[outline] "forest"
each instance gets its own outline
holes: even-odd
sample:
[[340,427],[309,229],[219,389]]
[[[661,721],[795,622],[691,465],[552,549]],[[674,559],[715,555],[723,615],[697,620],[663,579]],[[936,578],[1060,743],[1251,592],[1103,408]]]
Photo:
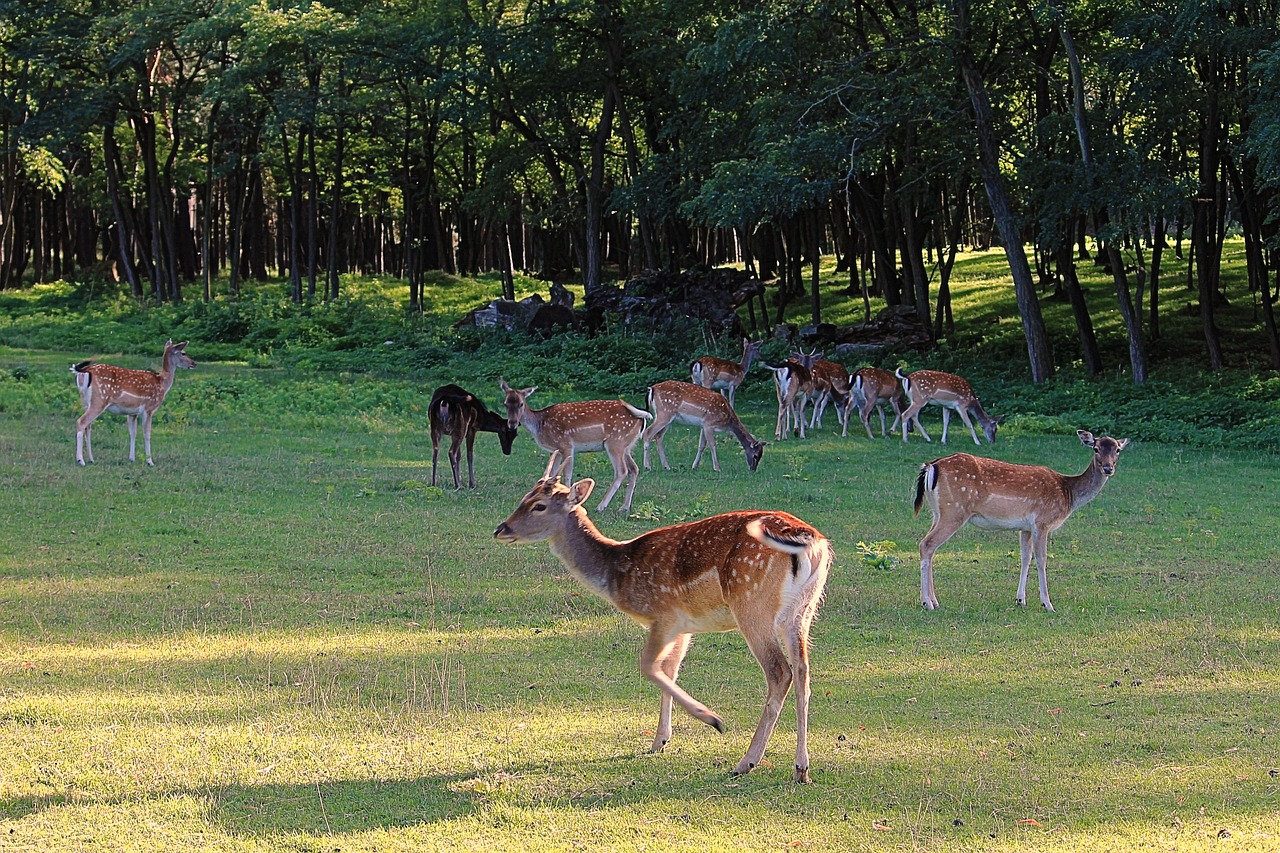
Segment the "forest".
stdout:
[[[1162,289],[1185,286],[1196,294],[1206,370],[1226,368],[1220,305],[1249,300],[1267,348],[1252,360],[1280,367],[1274,304],[1280,291],[1280,28],[1277,0],[908,0],[767,0],[757,3],[653,0],[383,0],[361,3],[282,0],[3,0],[0,4],[0,290],[53,280],[116,279],[140,302],[235,299],[246,282],[283,276],[295,301],[336,299],[344,274],[391,275],[409,282],[408,312],[420,311],[427,274],[498,272],[509,297],[517,272],[582,284],[587,302],[606,281],[641,272],[738,263],[770,285],[778,312],[807,300],[819,322],[818,259],[834,256],[851,298],[909,307],[937,341],[952,329],[949,276],[961,248],[1003,248],[1026,340],[1029,379],[1039,383],[1055,373],[1039,302],[1047,293],[1070,302],[1083,371],[1103,372],[1093,318],[1102,309],[1122,316],[1132,381],[1147,379],[1151,345],[1161,337]],[[1228,293],[1221,274],[1223,242],[1243,237],[1248,291]],[[1076,275],[1081,264],[1099,265],[1115,283],[1109,306],[1090,305]],[[1162,277],[1162,262],[1174,254],[1188,262],[1181,281]]]

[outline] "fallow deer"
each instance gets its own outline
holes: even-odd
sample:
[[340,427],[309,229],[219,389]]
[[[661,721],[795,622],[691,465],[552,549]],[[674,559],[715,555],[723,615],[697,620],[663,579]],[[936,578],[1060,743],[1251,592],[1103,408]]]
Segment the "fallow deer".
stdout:
[[970,431],[976,445],[981,444],[969,415],[973,415],[982,426],[988,443],[994,443],[998,426],[1004,420],[1004,416],[990,417],[983,408],[968,381],[957,375],[931,370],[918,370],[905,377],[899,368],[894,374],[902,383],[903,391],[909,401],[909,406],[902,415],[901,420],[904,443],[913,422],[927,442],[932,440],[919,420],[920,411],[927,405],[932,404],[942,407],[943,422],[942,443],[946,444],[951,410],[955,411]]
[[439,444],[446,434],[452,439],[448,453],[456,489],[461,489],[460,460],[462,444],[466,445],[469,488],[476,488],[473,465],[473,445],[477,431],[498,433],[503,455],[510,455],[517,431],[510,427],[506,419],[488,409],[480,399],[455,384],[447,384],[434,391],[428,410],[432,448],[432,470],[431,485],[436,486]]
[[775,431],[775,440],[781,441],[794,429],[800,438],[806,437],[804,411],[808,401],[815,393],[816,387],[812,372],[809,366],[793,358],[777,366],[765,364],[765,367],[773,373],[779,408]]
[[663,442],[666,432],[673,421],[700,427],[698,447],[692,467],[697,468],[704,450],[709,444],[714,471],[720,472],[716,450],[715,432],[726,431],[732,433],[744,449],[749,470],[756,471],[767,442],[757,440],[743,424],[726,399],[719,394],[689,383],[672,380],[658,383],[648,389],[648,404],[655,418],[643,432],[643,467],[650,470],[649,447],[651,442],[656,443],[658,455],[664,470],[669,469]]
[[762,342],[744,339],[742,360],[737,362],[706,355],[694,361],[691,367],[691,383],[707,389],[718,390],[726,396],[731,407],[734,406],[736,388],[741,385],[754,359],[759,356]]
[[809,428],[821,428],[823,415],[828,404],[834,403],[838,420],[842,428],[842,436],[847,435],[848,416],[852,403],[850,381],[850,375],[844,366],[835,362],[798,353],[792,353],[792,358],[809,367],[814,381],[813,409],[809,422]]
[[895,432],[902,417],[902,387],[896,375],[888,371],[872,367],[863,367],[853,373],[851,391],[869,438],[874,438],[869,422],[869,417],[873,409],[879,412],[882,430],[882,438],[886,436],[884,404],[889,402],[895,413],[895,418],[888,431]]
[[622,401],[603,400],[559,403],[540,409],[531,409],[526,399],[536,391],[536,386],[520,390],[513,389],[502,379],[501,386],[505,396],[504,401],[511,429],[523,424],[538,445],[549,452],[557,451],[564,457],[562,476],[571,482],[575,451],[606,451],[614,469],[614,479],[598,509],[606,508],[624,480],[628,483],[622,510],[629,510],[640,468],[632,456],[632,450],[651,414]]
[[172,387],[177,369],[193,369],[197,364],[185,351],[188,342],[175,343],[170,339],[165,346],[161,372],[129,369],[87,360],[71,365],[84,410],[76,425],[76,460],[81,466],[93,461],[91,434],[93,421],[105,412],[125,415],[130,435],[129,461],[135,461],[137,427],[140,419],[143,427],[145,461],[148,466],[154,466],[151,450],[151,432],[153,417]]
[[1115,472],[1119,454],[1130,440],[1099,437],[1081,429],[1077,434],[1084,445],[1094,449],[1090,466],[1081,475],[1065,476],[1047,467],[1008,463],[961,453],[933,460],[923,465],[917,479],[914,507],[917,515],[926,499],[932,511],[933,525],[920,543],[921,565],[921,599],[924,609],[934,610],[939,606],[934,587],[932,562],[936,551],[968,522],[981,529],[1019,530],[1022,569],[1015,603],[1025,606],[1030,561],[1033,553],[1038,567],[1041,605],[1053,612],[1047,581],[1047,546],[1050,534],[1062,526],[1074,511],[1094,499]]
[[554,457],[547,473],[521,501],[511,516],[495,529],[495,537],[506,543],[548,542],[553,552],[585,587],[606,600],[649,632],[639,660],[642,674],[662,690],[659,719],[650,752],[661,752],[670,740],[673,699],[696,718],[723,732],[723,719],[675,683],[693,633],[740,631],[764,672],[768,688],[764,709],[745,756],[735,765],[734,774],[747,774],[759,764],[792,684],[797,710],[797,740],[793,780],[810,782],[807,728],[810,692],[809,631],[821,599],[833,554],[827,539],[812,526],[785,512],[739,511],[654,530],[624,542],[604,537],[582,507],[595,484],[588,478],[568,486],[549,477]]

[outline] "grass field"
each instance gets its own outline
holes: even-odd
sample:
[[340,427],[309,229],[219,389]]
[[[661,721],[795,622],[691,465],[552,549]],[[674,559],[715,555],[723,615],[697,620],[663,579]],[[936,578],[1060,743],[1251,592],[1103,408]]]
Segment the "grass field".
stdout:
[[[545,458],[522,433],[510,458],[486,434],[477,444],[479,490],[432,489],[425,409],[430,390],[404,380],[335,374],[304,375],[209,363],[182,375],[156,422],[153,469],[128,462],[124,420],[106,415],[95,431],[96,466],[74,465],[76,395],[65,365],[83,354],[0,350],[0,850],[24,851],[791,850],[1280,850],[1280,559],[1276,555],[1280,462],[1276,457],[1135,441],[1103,495],[1075,514],[1049,547],[1055,613],[1015,607],[1017,536],[966,529],[937,555],[938,612],[921,611],[916,543],[929,524],[909,507],[918,464],[945,452],[938,444],[824,435],[770,445],[757,474],[749,474],[735,443],[721,442],[722,473],[690,469],[695,433],[675,426],[666,442],[675,470],[642,473],[631,519],[612,509],[592,516],[619,539],[665,523],[737,508],[785,508],[830,537],[838,555],[814,635],[813,786],[791,783],[795,707],[789,700],[763,766],[742,779],[727,773],[745,750],[763,701],[763,677],[737,635],[698,638],[680,682],[727,720],[724,736],[680,713],[666,754],[644,755],[657,720],[658,694],[637,672],[641,632],[576,586],[545,546],[501,546],[491,534],[541,472]],[[1090,456],[1075,436],[1021,433],[1015,421],[984,454],[1079,472]],[[739,397],[747,426],[763,437],[773,429],[773,393],[759,376]],[[595,453],[579,459],[578,476],[607,477],[607,463]],[[948,451],[973,449],[967,435],[955,430]],[[493,405],[498,390],[476,386]]]

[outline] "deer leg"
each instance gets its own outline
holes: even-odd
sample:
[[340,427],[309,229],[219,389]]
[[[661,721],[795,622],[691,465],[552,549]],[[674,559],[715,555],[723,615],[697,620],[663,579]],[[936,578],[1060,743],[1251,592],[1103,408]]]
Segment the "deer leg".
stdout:
[[91,431],[92,423],[99,413],[88,410],[77,420],[76,449],[76,459],[79,465],[85,465],[85,453],[87,452],[88,462],[93,463],[93,457],[91,445]]
[[[635,467],[638,475],[638,467],[627,450],[605,447],[614,471],[614,478],[609,489],[596,509],[605,510],[625,479],[631,478],[631,467]],[[629,509],[635,481],[632,476],[627,491],[623,509]]]
[[456,432],[451,434],[451,441],[448,453],[455,486],[455,489],[461,490],[461,484],[460,469],[462,436]]
[[1033,540],[1031,531],[1025,530],[1019,530],[1020,556],[1021,561],[1019,583],[1015,603],[1021,607],[1026,605],[1026,587],[1028,580],[1030,562],[1032,558],[1032,546]]
[[[792,667],[781,647],[775,633],[777,625],[755,621],[749,629],[740,621],[739,626],[752,652],[763,670],[767,685],[767,693],[764,709],[746,753],[733,770],[734,775],[744,775],[750,772],[759,764],[775,727],[793,679]],[[807,774],[807,758],[804,768]]]
[[649,450],[651,442],[656,444],[659,458],[664,470],[670,469],[665,453],[663,440],[671,422],[670,418],[662,421],[656,418],[648,426],[642,435],[643,445],[643,465],[645,470],[651,470]]
[[633,496],[639,473],[639,467],[632,456],[630,448],[625,451],[624,457],[624,461],[628,474],[628,485],[622,509],[624,512],[628,512],[631,506]]
[[[866,430],[869,439],[874,438],[869,422],[872,406],[870,405],[863,407],[860,411],[860,416]],[[884,417],[882,409],[880,414],[882,429],[882,437],[884,437]]]
[[1041,602],[1043,607],[1050,612],[1054,612],[1054,608],[1050,600],[1047,576],[1047,548],[1049,537],[1049,531],[1044,529],[1038,529],[1033,539],[1033,543],[1039,576]]
[[129,461],[132,462],[136,461],[135,457],[137,428],[138,426],[138,416],[129,414],[126,418],[130,441],[129,452]]
[[154,412],[143,412],[140,416],[141,424],[143,432],[145,461],[147,465],[154,467],[151,449],[151,436]]
[[660,463],[664,470],[670,470],[670,465],[665,453],[665,446],[664,441],[668,426],[664,426],[662,430],[656,435],[656,445]]
[[[672,732],[671,720],[672,702],[671,694],[664,690],[661,694],[659,723],[649,753],[661,753],[670,740]],[[692,636],[688,633],[677,636],[665,658],[661,660],[660,665],[663,672],[673,683],[677,679],[680,666],[688,650]]]
[[825,582],[825,576],[806,587],[798,600],[802,603],[788,619],[778,619],[777,630],[783,638],[790,661],[794,680],[793,690],[797,707],[797,740],[794,781],[807,784],[811,781],[808,770],[810,764],[807,746],[808,716],[810,693],[810,675],[808,657],[809,632],[820,600],[821,587]]
[[466,446],[469,488],[476,488],[476,481],[474,476],[473,459],[473,449],[476,433],[475,428],[468,428],[466,435]]
[[976,445],[981,445],[974,426],[966,411],[962,408],[956,410],[962,421],[970,430]]
[[437,468],[440,436],[433,430],[432,433],[432,465],[431,486],[435,487],[437,484]]
[[963,524],[957,525],[943,525],[940,516],[935,514],[934,524],[920,543],[921,565],[921,605],[927,610],[936,610],[939,604],[935,593],[932,562],[935,552],[957,532]]
[[704,425],[700,431],[697,451],[693,463],[692,468],[696,469],[700,462],[701,457],[708,444],[710,447],[713,469],[717,474],[720,470],[718,463],[714,430]]
[[[903,416],[903,411],[897,399],[893,398],[891,401],[892,407],[895,413],[895,417],[888,431],[896,431],[898,425],[901,421]],[[884,423],[885,417],[883,405],[879,404],[877,407],[880,413],[882,428],[882,438],[884,435]]]
[[643,675],[658,686],[666,696],[678,703],[693,716],[723,733],[724,725],[720,717],[704,705],[696,700],[676,684],[675,679],[663,670],[661,663],[670,656],[673,645],[678,641],[680,634],[664,623],[656,622],[651,626],[648,639],[641,652],[640,667]]
[[951,408],[943,406],[942,411],[943,426],[942,430],[941,443],[946,444],[949,428],[949,423],[951,415]]

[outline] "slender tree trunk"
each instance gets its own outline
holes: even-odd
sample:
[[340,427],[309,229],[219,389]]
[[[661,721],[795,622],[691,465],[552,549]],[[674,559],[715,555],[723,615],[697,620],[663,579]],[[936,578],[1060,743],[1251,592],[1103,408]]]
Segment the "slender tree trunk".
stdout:
[[979,167],[1012,274],[1017,302],[1022,318],[1033,382],[1038,383],[1048,380],[1053,374],[1053,363],[1049,350],[1048,337],[1030,268],[1003,178],[999,170],[999,144],[985,84],[970,50],[967,25],[969,0],[955,0],[956,20],[959,39],[957,44],[956,55],[972,107],[979,148]]

